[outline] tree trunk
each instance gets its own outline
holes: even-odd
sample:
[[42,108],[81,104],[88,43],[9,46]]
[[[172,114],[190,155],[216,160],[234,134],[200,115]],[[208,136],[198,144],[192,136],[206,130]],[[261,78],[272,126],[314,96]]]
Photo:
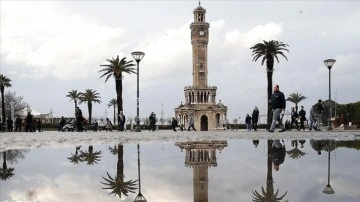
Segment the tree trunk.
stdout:
[[271,96],[273,91],[272,89],[273,85],[272,82],[273,68],[274,62],[272,58],[268,58],[266,64],[267,62],[267,79],[268,83],[267,90],[268,106],[267,121],[267,129],[270,130],[271,125],[272,121],[272,117]]
[[273,182],[272,171],[272,163],[271,158],[272,152],[272,148],[270,148],[270,145],[272,145],[272,141],[270,140],[268,140],[268,149],[267,166],[267,174],[266,191],[266,197],[267,201],[272,201],[271,199],[273,198],[274,194]]
[[89,120],[88,120],[90,125],[91,125],[92,111],[92,105],[91,101],[88,101],[88,108],[89,116]]
[[[117,100],[118,109],[117,114],[119,115],[121,110],[122,111],[123,111],[123,107],[122,92],[122,81],[121,76],[120,74],[120,78],[115,79],[116,86]],[[120,120],[118,120],[118,125],[120,122]]]
[[114,104],[113,109],[113,121],[115,125],[116,123],[116,113],[115,109],[116,111],[116,107]]
[[4,88],[5,88],[3,84],[1,84],[1,95],[2,101],[1,99],[2,113],[2,122],[5,128],[5,124],[6,120],[5,122],[6,118],[5,111],[4,94]]

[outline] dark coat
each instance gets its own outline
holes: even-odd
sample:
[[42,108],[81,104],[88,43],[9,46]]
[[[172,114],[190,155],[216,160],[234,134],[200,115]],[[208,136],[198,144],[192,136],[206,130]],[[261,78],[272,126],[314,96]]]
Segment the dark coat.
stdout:
[[285,109],[286,107],[286,102],[284,94],[280,91],[276,91],[278,92],[274,92],[271,97],[271,101],[272,109]]
[[254,108],[252,115],[252,121],[253,123],[257,123],[259,119],[259,111],[255,109]]

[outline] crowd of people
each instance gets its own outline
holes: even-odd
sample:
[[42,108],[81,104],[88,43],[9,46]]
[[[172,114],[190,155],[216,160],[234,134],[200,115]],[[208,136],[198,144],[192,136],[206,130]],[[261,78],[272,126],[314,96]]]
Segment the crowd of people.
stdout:
[[[268,132],[274,132],[277,122],[280,128],[279,133],[288,130],[292,130],[305,131],[305,124],[309,129],[309,131],[315,130],[320,131],[320,125],[324,108],[323,103],[321,99],[317,100],[319,101],[311,107],[309,116],[307,119],[306,112],[303,105],[299,111],[297,111],[297,107],[291,107],[291,113],[290,120],[286,120],[283,124],[283,118],[285,113],[286,103],[285,97],[283,93],[279,89],[279,85],[276,84],[274,87],[274,91],[271,97],[271,107],[273,114],[272,121]],[[257,124],[259,120],[259,111],[257,107],[253,111],[251,117],[248,113],[245,118],[245,123],[247,131],[257,130]]]
[[[32,112],[28,112],[24,119],[24,122],[23,119],[18,115],[16,115],[15,121],[9,116],[6,120],[6,122],[0,122],[0,130],[4,132],[37,132],[35,131],[41,132],[42,130],[42,124],[40,119],[35,119],[31,113]],[[24,130],[22,130],[22,126],[24,125]]]

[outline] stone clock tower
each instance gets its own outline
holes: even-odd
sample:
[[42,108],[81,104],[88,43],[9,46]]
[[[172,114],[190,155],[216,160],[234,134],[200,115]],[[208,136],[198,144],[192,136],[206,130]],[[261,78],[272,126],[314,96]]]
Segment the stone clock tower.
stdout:
[[226,119],[227,107],[220,102],[216,104],[216,94],[217,86],[208,86],[208,59],[209,25],[206,21],[206,10],[200,5],[193,11],[194,17],[194,22],[192,22],[190,26],[191,32],[192,56],[193,65],[192,69],[193,85],[184,88],[185,99],[185,103],[175,108],[175,115],[179,123],[186,127],[188,126],[190,117],[193,117],[195,128],[198,130],[204,131],[216,129],[223,129],[226,125]]

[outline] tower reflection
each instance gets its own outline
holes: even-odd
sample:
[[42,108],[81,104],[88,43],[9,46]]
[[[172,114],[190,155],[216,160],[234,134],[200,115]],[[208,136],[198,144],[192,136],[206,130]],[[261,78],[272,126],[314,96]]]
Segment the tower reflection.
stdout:
[[227,141],[211,140],[206,141],[198,141],[176,142],[175,145],[178,146],[181,150],[185,149],[186,153],[185,158],[185,166],[188,167],[193,168],[193,182],[194,202],[208,202],[208,168],[217,166],[216,150],[222,151],[226,147],[228,146]]

